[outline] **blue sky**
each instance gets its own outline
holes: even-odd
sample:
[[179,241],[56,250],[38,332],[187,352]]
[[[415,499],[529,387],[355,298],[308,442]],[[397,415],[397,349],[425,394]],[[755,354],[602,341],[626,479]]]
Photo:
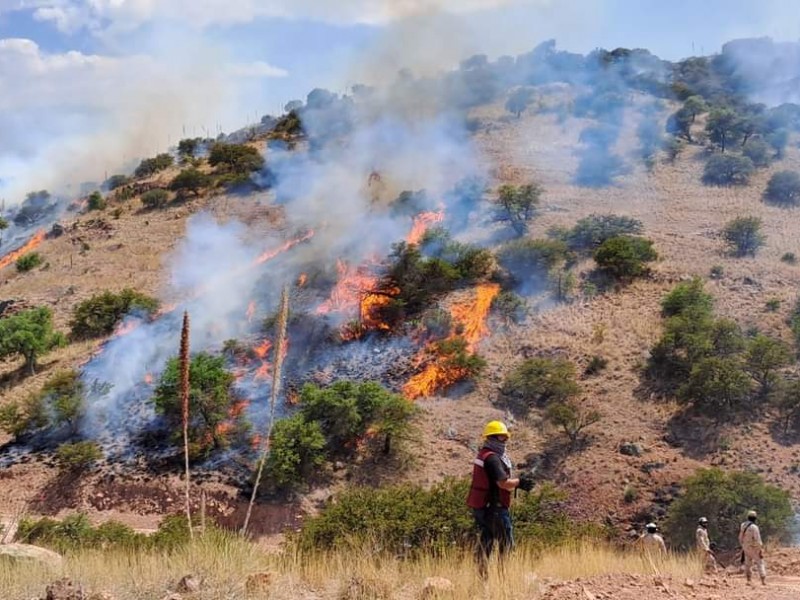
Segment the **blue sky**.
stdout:
[[[90,144],[104,144],[103,172],[174,141],[184,131],[201,127],[230,129],[268,113],[276,113],[284,103],[318,86],[341,92],[363,77],[390,76],[407,61],[413,67],[435,70],[447,68],[466,55],[479,52],[494,56],[525,52],[544,39],[556,38],[561,48],[584,53],[598,47],[645,47],[665,58],[676,59],[696,53],[717,51],[724,41],[737,37],[764,35],[791,40],[800,39],[800,20],[792,0],[377,0],[73,0],[0,0],[0,165],[0,179],[30,185],[29,170],[40,176],[45,163],[55,183],[63,173],[75,171],[67,156],[82,154]],[[0,189],[0,195],[19,193],[18,189]],[[80,174],[91,179],[98,173]]]

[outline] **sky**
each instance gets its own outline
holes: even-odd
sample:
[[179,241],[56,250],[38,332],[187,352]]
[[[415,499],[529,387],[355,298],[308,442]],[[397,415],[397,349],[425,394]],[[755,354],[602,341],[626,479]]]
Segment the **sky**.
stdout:
[[598,47],[644,47],[668,60],[717,51],[728,39],[767,35],[779,40],[800,40],[800,18],[792,0],[0,0],[0,197],[17,202],[26,190],[62,185],[66,177],[99,180],[175,143],[181,137],[229,131],[281,110],[284,104],[318,86],[344,93],[352,84],[390,78],[404,65],[417,72],[433,72],[451,67],[474,52],[495,56],[525,52],[546,39],[555,38],[560,48],[584,53]]

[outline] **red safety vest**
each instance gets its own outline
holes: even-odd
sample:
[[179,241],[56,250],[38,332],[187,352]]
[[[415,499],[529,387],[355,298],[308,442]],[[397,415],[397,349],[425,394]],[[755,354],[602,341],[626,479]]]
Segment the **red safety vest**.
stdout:
[[[490,481],[484,467],[484,461],[491,455],[495,453],[487,448],[482,448],[473,462],[473,471],[472,482],[467,501],[468,506],[475,508],[484,508],[490,505],[492,498]],[[501,506],[508,508],[511,505],[511,492],[498,487],[499,495],[498,499]],[[506,475],[510,477],[510,470],[503,464]]]

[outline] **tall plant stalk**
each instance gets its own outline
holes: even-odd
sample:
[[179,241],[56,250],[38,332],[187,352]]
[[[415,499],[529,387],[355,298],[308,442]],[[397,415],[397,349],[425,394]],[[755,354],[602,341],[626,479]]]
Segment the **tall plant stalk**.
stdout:
[[190,383],[189,376],[190,364],[189,345],[190,323],[188,311],[184,312],[181,335],[179,359],[180,375],[180,392],[181,398],[185,469],[185,510],[191,540],[193,537],[193,533],[191,517],[190,496],[190,478],[188,433],[189,417],[189,397]]

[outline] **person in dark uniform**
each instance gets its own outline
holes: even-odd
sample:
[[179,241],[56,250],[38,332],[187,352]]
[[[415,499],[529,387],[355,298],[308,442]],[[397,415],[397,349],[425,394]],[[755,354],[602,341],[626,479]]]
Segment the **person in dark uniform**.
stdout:
[[467,503],[472,510],[480,535],[476,556],[481,576],[485,578],[488,573],[488,561],[496,544],[501,558],[513,547],[513,527],[509,511],[511,503],[511,492],[518,488],[528,491],[533,488],[533,480],[524,477],[512,478],[512,463],[506,451],[506,444],[511,436],[505,424],[499,421],[492,421],[487,424],[483,433],[484,443],[473,462],[472,482]]

